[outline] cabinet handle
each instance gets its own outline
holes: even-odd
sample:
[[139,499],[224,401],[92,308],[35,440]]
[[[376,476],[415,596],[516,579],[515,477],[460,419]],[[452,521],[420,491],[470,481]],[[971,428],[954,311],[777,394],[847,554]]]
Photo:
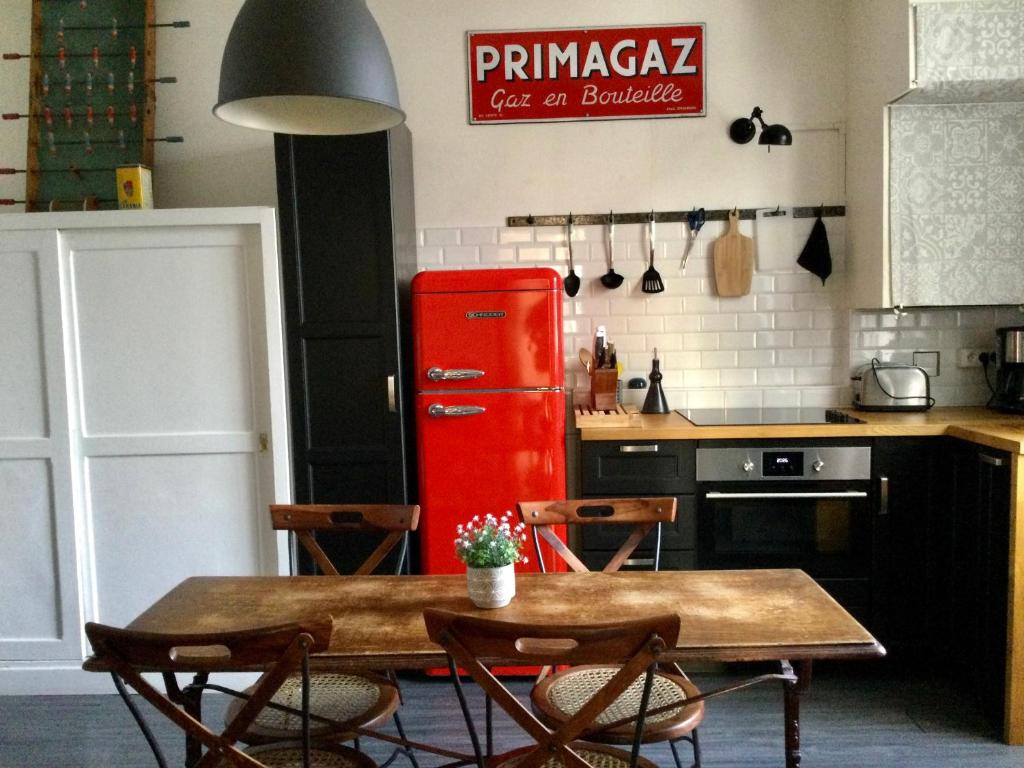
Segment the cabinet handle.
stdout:
[[654,453],[658,452],[659,447],[656,443],[651,445],[619,445],[619,453]]
[[395,376],[390,374],[387,378],[387,395],[389,412],[393,413],[397,413],[396,393],[395,382]]
[[709,491],[704,495],[707,500],[730,499],[760,499],[764,500],[781,499],[814,499],[837,498],[864,498],[868,496],[867,491],[852,491],[818,492],[727,492]]
[[457,417],[481,414],[485,412],[485,408],[481,406],[445,406],[438,404],[433,404],[428,407],[428,414],[432,417]]
[[654,566],[655,562],[653,558],[631,558],[624,561],[622,565],[626,567],[645,567]]
[[889,513],[889,494],[890,482],[888,477],[884,476],[879,476],[879,497],[878,516],[887,516]]
[[978,458],[980,463],[989,465],[995,467],[1001,467],[1005,466],[1006,462],[1004,459],[988,455],[983,453],[979,453]]
[[484,376],[485,372],[481,370],[469,369],[453,369],[445,370],[438,367],[431,367],[426,374],[428,379],[432,381],[454,381],[476,379]]

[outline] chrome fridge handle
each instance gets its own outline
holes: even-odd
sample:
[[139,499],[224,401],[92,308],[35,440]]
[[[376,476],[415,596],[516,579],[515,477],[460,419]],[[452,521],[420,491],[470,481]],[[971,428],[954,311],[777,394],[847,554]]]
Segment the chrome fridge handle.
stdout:
[[426,375],[429,380],[437,381],[469,380],[483,377],[486,373],[482,370],[470,369],[450,369],[446,370],[438,367],[432,367],[427,370]]
[[432,417],[467,416],[481,414],[485,412],[485,408],[481,406],[445,406],[438,404],[431,404],[427,410],[428,414]]

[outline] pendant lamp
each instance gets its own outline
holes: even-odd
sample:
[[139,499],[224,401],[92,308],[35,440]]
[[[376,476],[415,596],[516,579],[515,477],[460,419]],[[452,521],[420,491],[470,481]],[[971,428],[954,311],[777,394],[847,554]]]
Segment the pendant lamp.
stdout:
[[404,122],[405,113],[401,110],[392,62],[380,30],[363,0],[246,0],[232,26],[222,58],[218,102],[213,111],[216,116],[235,125],[287,134],[327,135],[368,133],[388,129]]

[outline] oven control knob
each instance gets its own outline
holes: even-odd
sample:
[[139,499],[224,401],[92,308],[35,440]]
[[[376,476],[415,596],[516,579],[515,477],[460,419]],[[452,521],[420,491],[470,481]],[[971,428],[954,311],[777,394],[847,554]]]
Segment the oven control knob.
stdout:
[[755,463],[749,458],[745,460],[743,466],[743,470],[747,473],[753,472],[755,468]]
[[812,464],[812,469],[816,472],[821,472],[824,466],[824,462],[820,458],[815,460]]

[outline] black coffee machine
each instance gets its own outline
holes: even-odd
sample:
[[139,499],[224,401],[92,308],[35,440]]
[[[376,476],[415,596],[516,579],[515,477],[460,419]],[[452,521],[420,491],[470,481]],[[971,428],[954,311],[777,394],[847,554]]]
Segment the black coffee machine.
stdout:
[[996,356],[997,372],[996,387],[990,404],[995,408],[1002,411],[1024,413],[1024,326],[997,328],[997,349]]

